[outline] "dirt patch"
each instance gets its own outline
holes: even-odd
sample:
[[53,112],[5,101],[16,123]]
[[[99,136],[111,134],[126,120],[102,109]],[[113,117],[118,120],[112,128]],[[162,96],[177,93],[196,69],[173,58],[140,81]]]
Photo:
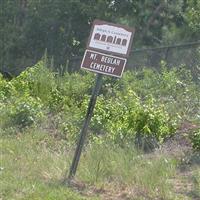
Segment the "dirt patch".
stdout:
[[182,123],[181,124],[177,131],[175,135],[165,141],[165,142],[158,151],[168,155],[175,156],[173,157],[180,158],[184,157],[187,155],[192,154],[193,150],[192,148],[192,144],[190,140],[190,134],[195,130],[200,128],[200,126],[197,125],[187,121],[186,121]]
[[[175,193],[179,196],[183,197],[184,200],[199,200],[200,198],[200,196],[197,194],[198,190],[195,185],[194,177],[193,171],[194,173],[195,168],[199,168],[200,166],[197,166],[193,167],[188,165],[183,168],[179,168],[177,171],[176,176],[169,180],[173,186],[173,189]],[[200,188],[199,189],[200,191]]]
[[89,185],[81,183],[83,182],[73,180],[69,187],[71,187],[73,190],[77,191],[83,196],[87,198],[92,197],[98,197],[103,200],[136,200],[140,199],[155,200],[164,200],[158,196],[159,197],[152,197],[150,193],[147,189],[140,187],[136,185],[125,185],[121,184],[121,185],[116,182],[106,183],[105,182],[103,186],[92,186],[88,184]]
[[195,188],[194,177],[193,179],[194,174],[193,173],[196,168],[200,169],[200,152],[195,152],[193,151],[191,142],[189,138],[193,131],[200,128],[200,126],[194,124],[190,122],[186,121],[181,124],[176,134],[171,138],[164,143],[160,150],[161,151],[166,154],[175,157],[179,162],[179,164],[175,177],[169,180],[173,186],[173,189],[175,193],[179,196],[180,196],[185,200],[199,200],[200,198],[196,193]]

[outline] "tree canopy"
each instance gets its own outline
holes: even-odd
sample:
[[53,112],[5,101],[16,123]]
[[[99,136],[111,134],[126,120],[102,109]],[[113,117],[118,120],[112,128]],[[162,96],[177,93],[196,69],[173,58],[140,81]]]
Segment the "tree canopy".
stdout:
[[125,24],[136,28],[136,33],[134,41],[134,47],[139,48],[149,46],[157,46],[169,44],[176,42],[198,40],[200,31],[200,2],[195,0],[162,0],[164,1],[154,0],[151,1],[145,0],[70,0],[0,0],[0,21],[1,25],[0,32],[0,67],[12,70],[18,67],[23,68],[33,64],[39,60],[47,49],[48,55],[53,57],[56,66],[65,65],[67,60],[73,56],[82,55],[86,44],[92,22],[95,18],[121,24]]

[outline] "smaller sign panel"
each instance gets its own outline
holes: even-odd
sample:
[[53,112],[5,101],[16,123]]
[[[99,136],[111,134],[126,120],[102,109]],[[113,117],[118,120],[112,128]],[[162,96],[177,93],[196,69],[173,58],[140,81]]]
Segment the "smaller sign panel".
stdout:
[[133,38],[135,30],[126,26],[122,25],[115,24],[98,20],[93,21],[93,25],[90,36],[88,41],[87,48],[92,50],[96,50],[105,53],[123,56],[124,57],[128,57],[130,51]]
[[125,58],[121,58],[119,57],[106,54],[90,50],[86,50],[81,64],[81,68],[83,68],[87,70],[99,73],[117,77],[121,77],[125,66],[127,61],[127,59]]

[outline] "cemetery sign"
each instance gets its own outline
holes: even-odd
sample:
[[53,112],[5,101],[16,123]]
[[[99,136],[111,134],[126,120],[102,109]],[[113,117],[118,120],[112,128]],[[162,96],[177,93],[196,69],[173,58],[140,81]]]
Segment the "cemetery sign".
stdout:
[[114,55],[119,55],[124,57],[128,57],[129,54],[131,49],[131,46],[134,34],[134,29],[131,28],[123,25],[120,25],[102,21],[96,19],[93,23],[92,29],[90,35],[87,46],[88,49],[94,50]]

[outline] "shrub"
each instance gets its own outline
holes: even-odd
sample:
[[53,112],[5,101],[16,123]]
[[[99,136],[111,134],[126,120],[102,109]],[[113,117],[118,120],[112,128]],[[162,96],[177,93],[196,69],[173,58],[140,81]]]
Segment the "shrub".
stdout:
[[40,60],[35,66],[28,68],[19,75],[19,76],[12,80],[12,83],[18,93],[18,95],[22,95],[27,94],[34,97],[39,97],[42,101],[44,104],[48,104],[48,100],[51,94],[51,92],[56,86],[54,74],[46,67],[46,64],[44,60]]
[[34,98],[30,96],[23,96],[15,101],[11,106],[10,111],[11,122],[15,125],[16,125],[22,128],[35,124],[41,120],[44,115],[43,114],[43,107],[40,99],[38,98]]
[[113,142],[121,145],[128,144],[135,142],[137,146],[144,150],[148,148],[150,149],[155,148],[158,144],[163,142],[165,138],[169,137],[174,133],[176,126],[176,121],[172,120],[166,111],[163,105],[161,106],[156,105],[155,100],[151,97],[147,102],[141,103],[140,97],[138,97],[130,88],[125,96],[120,92],[118,92],[118,96],[114,98],[110,99],[106,99],[102,96],[98,99],[91,125],[93,132],[106,134],[106,138],[107,138]]
[[55,113],[55,112],[59,112],[63,110],[64,105],[66,105],[69,101],[70,103],[69,97],[63,95],[60,91],[61,90],[56,89],[54,90],[52,90],[49,96],[48,103],[48,105],[51,111]]
[[52,89],[48,99],[48,105],[52,112],[58,112],[63,111],[63,110],[65,106],[70,107],[72,107],[77,106],[81,108],[83,102],[86,96],[91,93],[94,79],[93,78],[94,75],[90,73],[85,73],[87,74],[83,75],[76,73],[73,74],[65,73],[64,76],[55,78],[56,84],[56,88]]
[[198,151],[200,151],[200,128],[198,129],[192,133],[191,138],[192,144],[194,149]]
[[78,104],[82,103],[84,96],[91,93],[93,85],[94,85],[94,75],[90,73],[86,73],[83,75],[76,73],[73,74],[65,73],[64,77],[60,78],[58,78],[58,83],[57,88],[63,96],[68,96]]
[[[104,82],[95,106],[94,115],[91,122],[89,131],[98,135],[106,135],[106,139],[121,145],[135,142],[139,146],[143,148],[146,145],[154,148],[158,142],[161,143],[174,132],[178,120],[182,117],[189,118],[194,117],[197,121],[199,117],[199,112],[196,108],[200,106],[199,85],[192,82],[191,73],[183,67],[168,69],[165,63],[161,63],[161,71],[145,68],[135,71],[127,71],[121,79],[108,77],[104,77]],[[94,74],[85,72],[84,74],[76,73],[71,74],[66,73],[61,77],[57,76],[46,67],[47,64],[44,58],[34,66],[24,71],[17,77],[9,81],[4,80],[0,74],[0,117],[5,120],[0,125],[3,126],[7,121],[11,120],[15,126],[25,127],[39,122],[45,109],[49,111],[51,116],[56,122],[56,127],[67,138],[74,140],[76,139],[82,124],[88,105],[89,100],[94,82]]]
[[84,116],[82,111],[75,105],[72,107],[68,107],[66,104],[63,112],[58,113],[58,120],[57,125],[58,123],[58,129],[60,130],[62,137],[64,137],[69,143],[73,143],[76,142],[79,136],[80,130],[82,126]]
[[155,104],[164,104],[170,116],[174,116],[174,114],[178,114],[183,118],[196,118],[198,110],[196,108],[200,106],[200,95],[199,84],[194,82],[191,75],[191,71],[185,66],[176,67],[172,68],[167,68],[166,64],[162,62],[160,71],[154,69],[144,68],[133,71],[129,71],[125,73],[122,78],[116,84],[117,90],[124,91],[124,95],[127,90],[127,88],[131,88],[141,99],[141,100],[145,100],[149,95],[152,95],[156,101]]
[[11,97],[12,97],[12,95],[16,94],[15,88],[14,88],[13,84],[9,81],[5,80],[1,74],[0,75],[0,100],[5,100]]

